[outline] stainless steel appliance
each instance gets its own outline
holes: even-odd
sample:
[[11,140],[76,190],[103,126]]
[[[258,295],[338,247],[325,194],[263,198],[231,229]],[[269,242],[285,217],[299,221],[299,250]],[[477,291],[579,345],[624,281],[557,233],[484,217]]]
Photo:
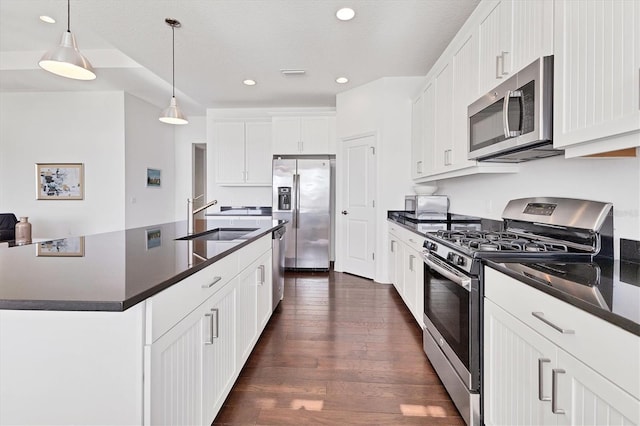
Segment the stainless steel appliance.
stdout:
[[510,162],[515,163],[562,154],[562,150],[553,149],[552,142],[553,64],[553,55],[540,58],[517,73],[489,92],[468,107],[468,129],[469,151],[468,158],[492,162]]
[[284,279],[286,242],[284,238],[286,233],[286,227],[282,227],[272,231],[272,310],[275,310],[279,303],[284,298]]
[[424,220],[442,220],[447,218],[449,203],[448,197],[444,195],[407,195],[405,198],[405,211],[409,213],[412,218]]
[[613,257],[613,208],[610,203],[550,197],[546,198],[526,198],[509,201],[503,213],[504,231],[468,230],[442,230],[427,234],[424,244],[424,321],[423,342],[424,350],[465,421],[472,426],[481,424],[480,398],[481,390],[481,344],[483,281],[482,260],[504,261],[568,263],[592,264],[598,257]]
[[330,210],[330,163],[331,159],[327,156],[320,157],[288,158],[283,156],[274,158],[273,163],[273,218],[287,220],[285,237],[286,241],[285,267],[289,269],[329,270]]

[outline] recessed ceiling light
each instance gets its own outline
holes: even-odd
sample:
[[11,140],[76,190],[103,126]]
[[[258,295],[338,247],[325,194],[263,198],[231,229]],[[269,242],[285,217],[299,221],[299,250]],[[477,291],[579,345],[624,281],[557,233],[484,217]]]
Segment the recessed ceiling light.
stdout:
[[337,77],[335,81],[340,84],[344,84],[348,82],[349,81],[348,78],[344,77]]
[[339,20],[343,21],[347,21],[353,19],[355,15],[355,11],[353,9],[349,8],[341,8],[336,12],[336,16]]
[[256,81],[251,79],[245,79],[242,83],[248,86],[252,86],[256,85]]
[[40,17],[39,15],[39,19],[43,22],[51,24],[53,24],[57,21],[55,19],[49,16],[45,15],[41,15]]

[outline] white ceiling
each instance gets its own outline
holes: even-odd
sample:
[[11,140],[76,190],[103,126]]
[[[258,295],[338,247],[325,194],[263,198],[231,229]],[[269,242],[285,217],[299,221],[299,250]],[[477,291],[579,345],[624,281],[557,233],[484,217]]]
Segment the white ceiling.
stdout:
[[[171,91],[171,30],[163,20],[168,17],[180,20],[182,28],[176,30],[176,89],[178,102],[188,115],[204,115],[204,108],[261,107],[335,107],[335,94],[385,76],[424,76],[480,0],[71,0],[71,31],[76,36],[80,50],[92,62],[98,76],[93,82],[73,81],[52,75],[38,68],[37,61],[45,51],[55,47],[66,27],[66,0],[0,0],[0,91],[123,90],[159,106],[168,104]],[[335,11],[344,6],[355,8],[356,16],[351,22],[336,20]],[[306,69],[306,75],[284,77],[279,70],[285,68]],[[43,13],[58,20],[55,24],[43,24],[37,17]],[[349,77],[349,83],[339,86],[334,79],[340,76]],[[259,83],[251,88],[241,83],[247,77]]]

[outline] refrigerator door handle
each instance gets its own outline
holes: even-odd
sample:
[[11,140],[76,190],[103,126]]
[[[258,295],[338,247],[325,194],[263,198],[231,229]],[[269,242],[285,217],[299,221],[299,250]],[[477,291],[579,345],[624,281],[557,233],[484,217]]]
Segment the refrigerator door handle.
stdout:
[[292,176],[293,181],[292,196],[291,202],[292,206],[292,223],[291,225],[293,229],[297,228],[297,213],[296,215],[299,194],[298,189],[298,175],[294,173]]
[[300,202],[300,175],[295,173],[294,177],[295,187],[296,185],[295,192],[296,196],[294,216],[295,228],[299,228],[300,226],[299,222]]

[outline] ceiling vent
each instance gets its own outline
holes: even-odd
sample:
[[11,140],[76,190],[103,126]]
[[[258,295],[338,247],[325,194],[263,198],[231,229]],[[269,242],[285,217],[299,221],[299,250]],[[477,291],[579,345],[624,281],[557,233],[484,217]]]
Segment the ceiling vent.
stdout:
[[281,69],[280,71],[284,76],[295,75],[303,75],[307,72],[305,70],[301,69]]

